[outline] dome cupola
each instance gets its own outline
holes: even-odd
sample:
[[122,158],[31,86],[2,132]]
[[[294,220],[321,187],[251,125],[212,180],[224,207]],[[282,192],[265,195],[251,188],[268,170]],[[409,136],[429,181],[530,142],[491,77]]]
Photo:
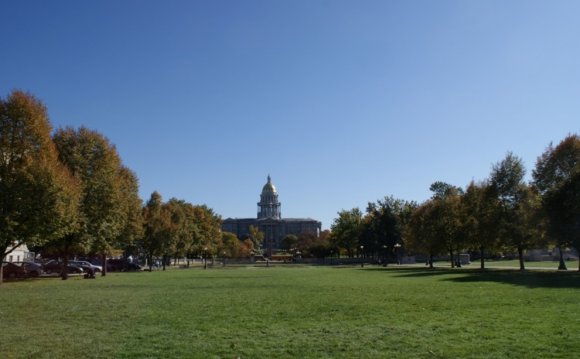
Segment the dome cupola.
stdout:
[[258,205],[258,219],[266,218],[281,219],[281,204],[278,200],[278,194],[275,187],[272,183],[270,175],[268,175],[267,179],[267,183],[263,186]]
[[274,185],[272,184],[270,175],[268,175],[267,179],[267,183],[263,186],[262,193],[266,193],[264,192],[271,193],[276,193],[276,189]]

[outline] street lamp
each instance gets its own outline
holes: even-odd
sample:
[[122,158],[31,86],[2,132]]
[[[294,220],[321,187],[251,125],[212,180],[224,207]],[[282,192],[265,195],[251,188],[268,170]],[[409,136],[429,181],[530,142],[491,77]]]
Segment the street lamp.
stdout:
[[363,255],[364,245],[362,245],[360,246],[361,262],[361,268],[364,268],[364,259]]
[[397,259],[397,264],[401,265],[400,264],[399,251],[399,249],[401,246],[401,244],[400,243],[396,243],[394,246],[395,250],[395,252]]
[[206,245],[204,248],[204,270],[207,269],[207,251],[208,249]]

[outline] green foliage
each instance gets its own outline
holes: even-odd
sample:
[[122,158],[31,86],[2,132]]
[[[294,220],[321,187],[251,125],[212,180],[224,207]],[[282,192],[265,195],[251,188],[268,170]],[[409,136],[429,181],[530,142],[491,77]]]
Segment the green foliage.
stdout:
[[251,225],[249,228],[249,232],[248,235],[253,244],[253,249],[256,254],[261,254],[262,252],[262,244],[264,237],[264,233],[260,231],[257,227]]
[[170,220],[169,213],[164,209],[161,195],[155,191],[151,195],[143,209],[143,236],[140,242],[141,247],[144,251],[146,255],[150,269],[153,263],[153,258],[164,255],[164,248],[163,241],[167,238],[170,225]]
[[282,240],[282,249],[289,251],[290,250],[294,248],[296,248],[298,242],[298,238],[296,235],[292,234],[287,234]]
[[444,253],[446,249],[445,242],[440,239],[444,236],[441,226],[440,215],[441,206],[439,202],[429,200],[417,207],[413,213],[409,222],[405,230],[405,234],[407,249],[412,253],[422,253],[430,256],[429,264],[432,268],[433,263],[433,257],[440,254]]
[[578,250],[580,246],[580,136],[575,134],[568,136],[555,147],[550,144],[546,150],[537,160],[536,166],[533,172],[534,185],[542,198],[542,206],[548,219],[548,234],[561,246],[573,245]]
[[363,229],[362,212],[357,207],[350,210],[343,210],[338,213],[338,218],[336,218],[331,226],[331,239],[336,247],[346,250],[349,257],[353,257],[358,246],[360,237]]
[[222,256],[228,258],[232,258],[239,257],[241,253],[241,242],[234,233],[228,232],[222,232],[222,246],[220,250]]
[[201,253],[202,249],[207,248],[208,253],[212,255],[218,254],[221,244],[222,237],[221,230],[221,217],[218,215],[210,208],[205,205],[197,205],[193,207],[193,222],[195,227],[193,241],[193,246],[198,249],[198,253]]
[[499,245],[499,232],[500,214],[501,214],[499,201],[495,193],[487,182],[479,184],[471,182],[468,186],[464,194],[461,199],[461,207],[462,235],[466,242],[466,247],[480,252],[482,270],[485,265],[483,260],[485,256],[485,251],[495,250]]
[[389,196],[374,203],[368,203],[365,215],[363,219],[363,226],[360,244],[364,246],[365,253],[380,257],[384,256],[387,251],[393,256],[395,245],[404,245],[404,241],[403,234],[405,226],[409,222],[412,211],[417,205],[413,202],[409,202]]
[[429,189],[433,192],[432,199],[441,199],[448,196],[453,195],[463,195],[463,190],[459,187],[457,187],[442,181],[437,181],[432,183]]

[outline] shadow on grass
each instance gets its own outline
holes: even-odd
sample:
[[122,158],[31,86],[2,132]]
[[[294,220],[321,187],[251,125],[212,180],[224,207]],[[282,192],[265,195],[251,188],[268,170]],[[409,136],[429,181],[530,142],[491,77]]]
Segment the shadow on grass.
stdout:
[[580,289],[580,272],[576,271],[568,271],[564,272],[552,271],[524,271],[505,269],[459,269],[437,268],[432,269],[422,268],[376,268],[371,270],[388,271],[395,274],[396,277],[435,277],[442,276],[441,280],[460,283],[489,282],[494,282],[520,286],[524,286],[530,288],[573,288]]

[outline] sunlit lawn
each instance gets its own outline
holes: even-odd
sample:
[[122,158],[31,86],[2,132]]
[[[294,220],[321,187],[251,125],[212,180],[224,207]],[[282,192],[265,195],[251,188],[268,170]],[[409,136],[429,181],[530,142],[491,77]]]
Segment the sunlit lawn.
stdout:
[[236,358],[479,358],[578,358],[580,354],[580,273],[539,272],[456,270],[445,269],[432,271],[421,268],[381,268],[368,265],[364,267],[237,267],[159,271],[151,273],[113,273],[95,280],[74,279],[67,281],[51,279],[6,283],[0,290],[0,358]]

